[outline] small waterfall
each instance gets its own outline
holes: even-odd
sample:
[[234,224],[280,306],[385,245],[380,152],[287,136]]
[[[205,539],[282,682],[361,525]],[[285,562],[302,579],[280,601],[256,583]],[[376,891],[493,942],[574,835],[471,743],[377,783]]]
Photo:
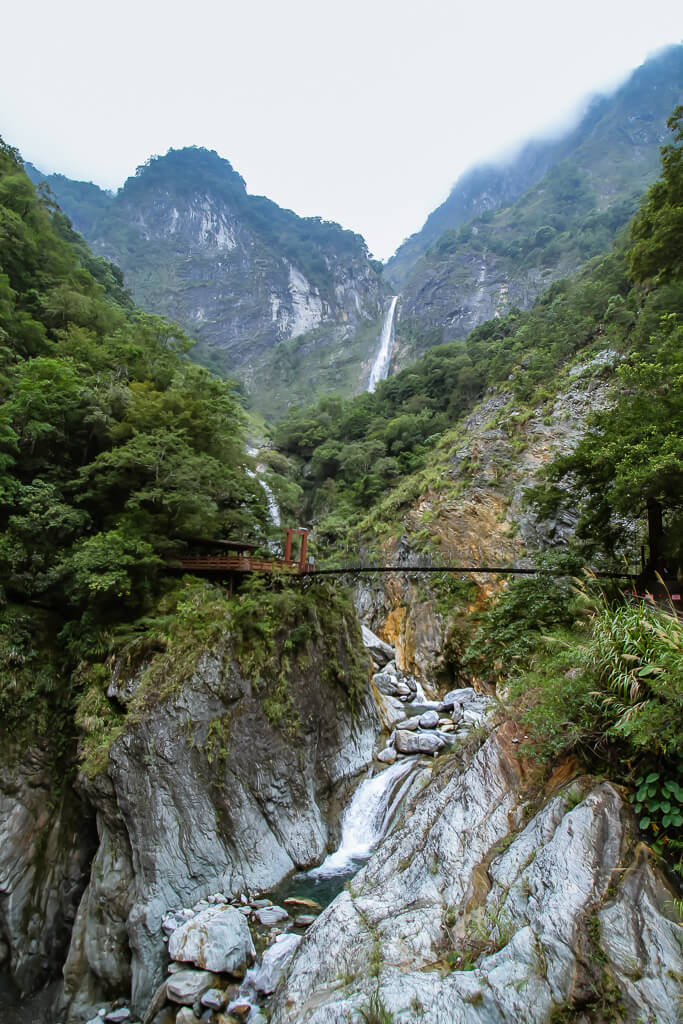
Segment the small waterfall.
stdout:
[[368,859],[373,850],[392,824],[395,814],[410,784],[412,773],[419,758],[409,758],[395,763],[359,785],[349,806],[343,815],[341,844],[335,852],[329,855],[321,865],[308,873],[310,877],[324,878],[349,872],[354,866],[355,861]]
[[[281,527],[281,519],[279,506],[272,490],[266,482],[261,478],[261,474],[265,472],[267,467],[261,463],[256,465],[256,472],[246,469],[247,475],[258,481],[266,497],[269,517],[273,526],[277,527]],[[249,456],[254,457],[257,455],[257,449],[252,446],[247,446],[246,451]]]
[[380,346],[372,367],[367,388],[367,392],[374,392],[378,382],[387,377],[391,355],[394,331],[393,326],[395,308],[399,297],[393,295],[389,309],[385,317],[380,337]]
[[[259,478],[259,482],[266,496],[269,514],[272,524],[276,527],[281,527],[281,520],[279,506],[271,488],[263,480]],[[257,472],[265,471],[265,467],[258,465]]]

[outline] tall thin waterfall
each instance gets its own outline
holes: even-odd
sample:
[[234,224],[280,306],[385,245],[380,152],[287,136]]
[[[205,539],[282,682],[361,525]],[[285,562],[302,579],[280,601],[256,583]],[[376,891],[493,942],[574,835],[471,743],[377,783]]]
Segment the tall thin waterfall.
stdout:
[[323,878],[346,873],[353,867],[353,862],[367,859],[391,825],[399,805],[409,786],[418,758],[409,758],[395,763],[359,785],[343,817],[341,842],[339,848],[318,867],[309,872],[310,876]]
[[[267,483],[263,480],[261,475],[265,472],[267,467],[263,464],[257,463],[255,472],[246,468],[247,475],[258,481],[265,495],[270,519],[273,526],[278,527],[281,525],[280,509],[272,490]],[[256,456],[258,450],[252,446],[247,446],[246,450],[248,455],[252,457]]]
[[380,346],[374,361],[371,371],[367,388],[367,392],[374,392],[378,382],[387,377],[392,350],[392,346],[394,334],[394,313],[399,296],[393,296],[384,321],[380,337]]

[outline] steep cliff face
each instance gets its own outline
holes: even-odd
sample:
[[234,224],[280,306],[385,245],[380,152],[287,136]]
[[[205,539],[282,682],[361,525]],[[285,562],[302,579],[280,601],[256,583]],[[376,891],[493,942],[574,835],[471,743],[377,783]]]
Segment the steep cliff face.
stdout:
[[636,209],[640,194],[659,174],[659,147],[668,140],[666,122],[683,91],[683,47],[677,45],[645,63],[614,95],[594,101],[578,127],[564,139],[527,146],[515,160],[498,168],[479,167],[459,180],[447,202],[430,216],[422,231],[407,241],[388,265],[386,274],[401,290],[396,366],[404,366],[428,345],[465,337],[474,327],[515,307],[526,309],[551,282],[570,273],[589,258],[605,250]]
[[379,726],[373,701],[364,693],[352,710],[342,681],[348,681],[348,650],[339,636],[307,650],[298,668],[291,667],[285,654],[261,679],[244,671],[227,633],[223,641],[199,656],[191,669],[174,684],[172,697],[159,701],[140,692],[148,665],[131,675],[116,670],[108,691],[109,699],[127,710],[128,724],[109,749],[106,772],[80,784],[97,813],[99,845],[80,906],[64,971],[67,1018],[76,1022],[96,1009],[99,1001],[132,991],[132,1004],[140,1015],[165,974],[166,957],[160,922],[167,910],[189,906],[210,893],[237,894],[272,887],[292,870],[319,862],[327,850],[329,804],[335,790],[370,763]]
[[[91,814],[42,749],[4,751],[0,764],[0,974],[10,978],[15,1002],[55,978],[63,962],[86,874],[96,841]],[[0,995],[0,1017],[2,1013],[2,999]]]
[[[574,364],[558,384],[556,394],[532,410],[501,387],[486,397],[457,429],[446,435],[434,454],[422,488],[417,477],[414,492],[394,514],[400,523],[400,530],[386,531],[381,517],[375,526],[387,563],[412,563],[487,566],[524,564],[530,553],[564,546],[575,531],[576,518],[567,512],[554,519],[543,519],[525,503],[525,492],[538,481],[537,473],[554,457],[572,450],[584,432],[588,416],[610,402],[609,383],[619,359],[616,352],[606,348]],[[428,577],[412,577],[399,574],[357,584],[356,605],[360,618],[396,649],[398,666],[424,680],[436,677],[448,684],[458,682],[457,652],[449,647],[449,632],[460,617],[471,614],[500,584],[500,577],[486,574],[452,577],[452,599],[442,580],[433,586]],[[633,552],[640,541],[634,534]]]
[[[252,377],[277,345],[316,330],[315,345],[341,351],[355,330],[380,318],[387,290],[360,236],[317,218],[302,218],[265,198],[248,195],[244,180],[214,152],[191,147],[153,158],[113,196],[89,184],[73,182],[57,174],[46,179],[76,229],[82,233],[95,252],[118,263],[137,302],[146,309],[175,319],[199,340],[196,357],[218,369]],[[44,180],[44,175],[29,166],[33,180]],[[362,374],[358,365],[355,385]]]

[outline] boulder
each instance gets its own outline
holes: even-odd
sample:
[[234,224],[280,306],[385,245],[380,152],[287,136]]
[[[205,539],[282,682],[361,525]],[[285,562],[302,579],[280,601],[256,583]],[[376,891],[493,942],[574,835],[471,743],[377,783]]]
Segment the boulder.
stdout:
[[228,1001],[225,991],[218,988],[209,988],[201,997],[200,1002],[202,1006],[214,1010],[220,1010],[224,1009]]
[[257,992],[264,995],[274,992],[281,975],[301,941],[301,937],[293,934],[287,934],[280,937],[278,942],[268,948],[264,954],[261,966],[254,979],[254,986]]
[[248,1020],[251,1014],[252,1004],[244,1000],[242,1000],[229,1006],[229,1013],[227,1019],[229,1021],[235,1020],[240,1022]]
[[413,694],[410,688],[395,675],[386,671],[373,674],[372,680],[373,684],[383,695],[396,696],[400,698],[409,697]]
[[128,1007],[119,1007],[105,1014],[103,1019],[110,1024],[123,1024],[123,1022],[130,1020],[132,1016],[131,1011]]
[[395,737],[395,744],[397,752],[405,754],[428,753],[434,754],[441,750],[445,745],[445,741],[441,737],[434,733],[418,733],[402,730],[397,730]]
[[395,762],[397,755],[395,748],[391,746],[388,746],[377,754],[377,760],[387,764],[392,764]]
[[200,999],[203,994],[211,988],[216,987],[219,979],[215,974],[202,970],[186,969],[169,977],[166,988],[167,998],[171,1001],[187,1006],[191,1006]]
[[240,977],[255,958],[255,951],[248,926],[243,914],[233,907],[222,905],[207,908],[172,933],[169,939],[169,955],[175,960],[193,963],[198,967],[213,971],[225,972]]
[[396,728],[402,730],[417,731],[419,724],[419,717],[413,717],[411,718],[404,719],[396,724]]
[[303,897],[289,897],[283,901],[284,907],[302,908],[309,911],[320,912],[322,909],[321,905],[316,901],[312,899]]
[[256,911],[256,917],[260,924],[268,927],[276,924],[289,918],[289,914],[284,908],[277,906],[271,906]]
[[418,721],[420,728],[427,729],[433,729],[437,727],[439,723],[439,713],[435,710],[429,710],[420,716]]
[[175,1024],[196,1024],[197,1018],[193,1010],[188,1006],[183,1006],[177,1013],[175,1020]]
[[379,666],[383,666],[395,658],[395,653],[393,649],[383,641],[366,626],[361,624],[362,640],[364,645],[370,652],[374,660]]

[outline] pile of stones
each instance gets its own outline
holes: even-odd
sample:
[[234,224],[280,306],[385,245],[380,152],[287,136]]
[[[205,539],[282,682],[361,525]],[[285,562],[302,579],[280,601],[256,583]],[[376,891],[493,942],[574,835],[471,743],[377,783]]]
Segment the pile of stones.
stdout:
[[396,665],[395,651],[364,625],[362,631],[364,644],[370,653],[376,670],[372,677],[372,683],[382,716],[390,731],[388,743],[377,755],[379,761],[391,765],[397,758],[418,754],[437,754],[458,740],[465,738],[473,727],[486,727],[488,714],[493,706],[491,698],[477,693],[470,687],[451,691],[438,701],[427,700],[423,687],[416,678],[401,671]]
[[[169,911],[161,920],[169,955],[168,976],[154,995],[141,1021],[135,1021],[130,1009],[123,1004],[103,1009],[88,1024],[193,1024],[199,1020],[215,1024],[267,1024],[261,1006],[272,993],[301,940],[302,934],[315,920],[322,907],[314,901],[295,897],[284,900],[284,906],[275,906],[269,898],[259,896],[230,899],[222,893],[215,893],[190,907]],[[263,952],[257,964],[257,949]]]

